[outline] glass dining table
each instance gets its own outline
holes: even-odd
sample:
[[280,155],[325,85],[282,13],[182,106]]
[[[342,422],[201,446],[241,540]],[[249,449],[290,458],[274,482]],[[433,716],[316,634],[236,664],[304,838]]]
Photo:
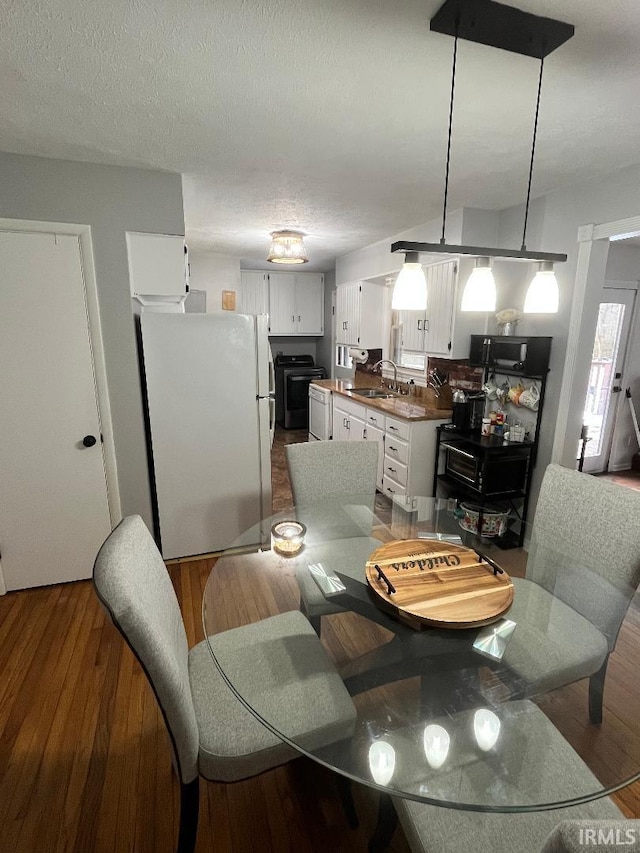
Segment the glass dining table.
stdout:
[[[330,743],[315,744],[273,703],[264,657],[258,662],[210,641],[213,660],[231,689],[252,714],[300,753],[350,779],[394,796],[451,808],[489,812],[528,812],[587,802],[622,788],[640,776],[640,687],[636,673],[640,654],[640,602],[634,591],[604,575],[588,554],[579,554],[527,527],[524,549],[504,548],[502,536],[481,536],[455,501],[422,497],[349,497],[293,508],[246,532],[213,566],[204,591],[203,622],[206,636],[298,608],[309,618],[354,704],[353,724]],[[509,603],[486,615],[473,608],[477,589],[454,585],[461,567],[448,576],[451,554],[466,555],[467,565],[488,584],[498,581],[511,590]],[[436,608],[426,620],[410,618],[395,603],[410,562],[418,592],[409,599],[408,610],[419,608],[424,583],[455,605],[452,622]],[[289,553],[281,553],[284,521],[298,521]],[[296,678],[296,646],[291,645],[292,678]],[[393,557],[382,564],[386,545]]]

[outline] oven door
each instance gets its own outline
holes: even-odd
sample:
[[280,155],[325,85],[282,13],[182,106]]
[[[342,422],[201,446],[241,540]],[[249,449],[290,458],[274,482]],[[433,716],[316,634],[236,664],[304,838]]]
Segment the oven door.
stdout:
[[477,455],[452,444],[442,444],[446,451],[445,472],[448,476],[458,480],[475,489],[480,489],[480,459]]

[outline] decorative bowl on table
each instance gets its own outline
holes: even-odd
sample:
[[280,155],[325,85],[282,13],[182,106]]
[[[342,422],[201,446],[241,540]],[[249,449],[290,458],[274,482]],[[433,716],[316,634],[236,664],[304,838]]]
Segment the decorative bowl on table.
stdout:
[[459,520],[459,524],[464,530],[474,534],[478,534],[478,526],[480,514],[482,514],[482,525],[480,535],[484,537],[498,537],[504,535],[507,529],[509,510],[503,510],[488,506],[483,507],[476,505],[462,502],[459,507],[465,513]]

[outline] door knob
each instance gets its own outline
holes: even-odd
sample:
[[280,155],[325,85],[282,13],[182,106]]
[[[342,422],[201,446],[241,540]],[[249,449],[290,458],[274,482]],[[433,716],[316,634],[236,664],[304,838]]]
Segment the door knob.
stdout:
[[97,441],[96,437],[92,435],[86,435],[82,440],[82,444],[86,447],[91,447],[95,445]]

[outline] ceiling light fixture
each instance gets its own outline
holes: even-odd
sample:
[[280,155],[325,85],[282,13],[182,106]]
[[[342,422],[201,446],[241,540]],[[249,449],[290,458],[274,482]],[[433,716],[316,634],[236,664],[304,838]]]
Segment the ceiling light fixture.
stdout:
[[559,291],[558,284],[552,263],[542,261],[538,266],[538,270],[535,274],[527,291],[523,309],[524,313],[557,313],[559,305]]
[[302,264],[308,262],[308,258],[304,244],[303,238],[305,235],[300,232],[288,230],[276,231],[271,233],[272,243],[267,259],[268,262],[283,264]]
[[[541,283],[538,277],[542,271],[546,274],[544,282],[547,294],[551,292],[551,274],[554,280],[553,263],[567,261],[567,254],[536,252],[527,251],[526,234],[537,130],[544,58],[574,35],[574,27],[563,22],[530,14],[491,0],[447,0],[431,20],[429,29],[454,37],[453,58],[441,238],[439,243],[422,243],[399,241],[392,244],[391,252],[440,254],[471,255],[478,257],[482,263],[477,264],[465,288],[462,310],[495,311],[495,297],[492,305],[488,295],[492,292],[489,280],[493,276],[487,262],[491,258],[544,262],[552,266],[538,272],[530,287],[534,291],[529,304],[550,305],[552,300],[545,302],[542,297]],[[446,244],[445,234],[458,40],[459,38],[540,59],[540,70],[525,212],[521,250]],[[483,307],[464,307],[477,304]],[[540,310],[553,310],[548,307]]]

